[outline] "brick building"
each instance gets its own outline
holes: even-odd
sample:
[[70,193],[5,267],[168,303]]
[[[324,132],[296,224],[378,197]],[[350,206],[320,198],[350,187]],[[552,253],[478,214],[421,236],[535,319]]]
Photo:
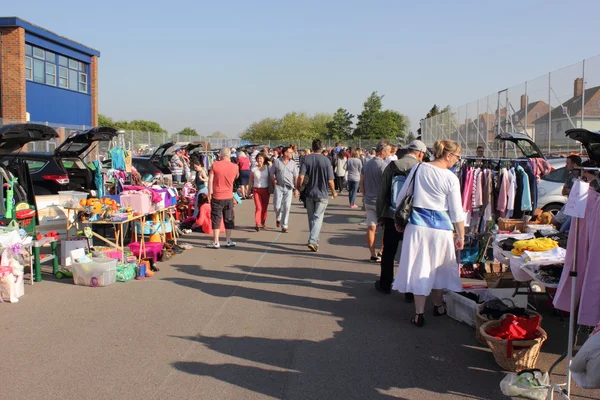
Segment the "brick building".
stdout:
[[48,122],[53,124],[97,126],[98,104],[97,81],[98,77],[98,60],[100,52],[16,17],[0,17],[0,118],[3,123],[24,122],[28,120],[34,122]]

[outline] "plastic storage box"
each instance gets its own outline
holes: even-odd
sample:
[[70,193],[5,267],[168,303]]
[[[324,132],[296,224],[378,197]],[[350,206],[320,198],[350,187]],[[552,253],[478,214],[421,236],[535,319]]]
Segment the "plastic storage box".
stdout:
[[73,262],[71,267],[74,283],[77,285],[94,287],[103,286],[107,286],[116,282],[116,272],[117,260],[106,258],[92,258],[92,262],[86,263],[81,263]]
[[72,208],[76,208],[81,207],[79,203],[83,200],[87,199],[88,193],[84,192],[72,191],[59,191],[59,202],[62,207]]

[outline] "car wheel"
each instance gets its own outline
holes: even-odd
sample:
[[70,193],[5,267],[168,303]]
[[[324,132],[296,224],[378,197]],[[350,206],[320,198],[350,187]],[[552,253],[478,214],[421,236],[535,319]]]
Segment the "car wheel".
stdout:
[[548,204],[550,205],[546,205],[543,209],[544,212],[549,212],[553,215],[555,215],[562,209],[563,205],[561,204]]

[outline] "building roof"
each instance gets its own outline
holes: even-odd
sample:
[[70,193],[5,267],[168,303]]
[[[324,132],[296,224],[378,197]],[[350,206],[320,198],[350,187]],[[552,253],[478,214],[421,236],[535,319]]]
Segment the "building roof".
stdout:
[[17,17],[0,17],[0,27],[21,27],[26,31],[58,44],[91,56],[100,57],[100,52],[97,50],[65,37],[57,34],[44,28],[31,23]]
[[[565,102],[561,105],[553,109],[551,115],[553,121],[560,119],[566,118],[567,114],[572,117],[580,115],[582,107],[582,96],[574,96]],[[585,99],[586,105],[600,90],[600,86],[596,86],[585,90]],[[548,113],[547,113],[534,121],[534,124],[546,122],[548,121]],[[562,110],[566,108],[566,113]]]
[[[541,101],[536,101],[528,104],[527,109],[527,114],[529,115],[538,104],[547,105],[545,102],[540,100]],[[512,119],[516,114],[517,118],[517,122],[525,118],[525,109],[521,109],[512,115]]]

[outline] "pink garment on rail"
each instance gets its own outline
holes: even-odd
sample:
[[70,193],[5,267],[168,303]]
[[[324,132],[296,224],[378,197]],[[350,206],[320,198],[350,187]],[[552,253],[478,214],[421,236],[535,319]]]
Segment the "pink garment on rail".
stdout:
[[465,182],[462,199],[462,203],[463,211],[466,213],[472,210],[472,200],[474,181],[474,170],[470,169],[467,172],[467,176]]
[[506,168],[502,168],[500,174],[501,181],[500,183],[500,187],[497,204],[496,205],[496,210],[500,212],[503,216],[506,211],[508,203],[508,195],[510,187],[509,174]]
[[[579,228],[578,242],[576,289],[576,299],[579,305],[578,324],[594,327],[600,320],[600,264],[597,252],[600,247],[600,193],[589,189],[585,217],[578,220]],[[571,281],[569,274],[573,266],[576,234],[575,229],[575,218],[572,219],[564,267],[559,286],[553,302],[556,308],[565,311],[570,311]]]
[[473,209],[481,208],[483,204],[483,181],[484,171],[478,168],[475,172],[474,181],[473,204],[472,203]]
[[159,203],[162,199],[161,195],[158,193],[149,188],[142,186],[124,186],[123,190],[126,191],[130,190],[137,191],[147,192],[151,194],[153,204]]

